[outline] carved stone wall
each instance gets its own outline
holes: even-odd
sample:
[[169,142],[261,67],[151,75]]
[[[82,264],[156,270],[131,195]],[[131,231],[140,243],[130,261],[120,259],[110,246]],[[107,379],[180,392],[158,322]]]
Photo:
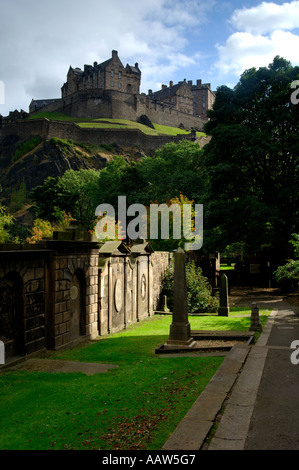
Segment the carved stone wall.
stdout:
[[137,244],[130,249],[121,242],[109,242],[102,245],[95,241],[89,241],[75,238],[68,241],[56,239],[32,246],[0,245],[0,340],[4,342],[6,350],[6,357],[12,357],[28,355],[46,348],[55,350],[66,347],[88,338],[93,339],[98,336],[115,332],[125,328],[129,325],[153,315],[158,306],[162,278],[169,262],[169,253],[154,253],[148,243]]

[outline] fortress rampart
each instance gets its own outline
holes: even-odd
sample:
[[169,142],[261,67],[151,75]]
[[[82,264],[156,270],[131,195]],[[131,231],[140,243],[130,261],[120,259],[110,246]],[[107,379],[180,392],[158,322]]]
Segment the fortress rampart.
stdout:
[[182,125],[186,128],[194,128],[199,131],[203,130],[203,126],[207,120],[191,114],[181,112],[169,105],[156,101],[147,99],[145,95],[135,95],[123,92],[98,90],[88,90],[82,92],[74,93],[62,99],[56,101],[42,108],[42,112],[60,112],[75,117],[118,119],[125,119],[133,121],[137,121],[140,116],[145,115],[154,123],[167,126],[178,127]]
[[177,142],[184,139],[195,140],[194,133],[174,136],[165,136],[167,135],[153,136],[147,135],[137,129],[118,129],[84,128],[75,123],[58,121],[52,121],[45,118],[41,119],[23,120],[16,121],[2,128],[0,135],[3,138],[9,135],[18,135],[21,140],[27,140],[34,136],[40,136],[44,141],[54,137],[64,139],[70,139],[78,143],[84,143],[98,145],[103,144],[107,144],[111,145],[115,143],[124,147],[139,147],[148,151],[155,150],[170,142]]

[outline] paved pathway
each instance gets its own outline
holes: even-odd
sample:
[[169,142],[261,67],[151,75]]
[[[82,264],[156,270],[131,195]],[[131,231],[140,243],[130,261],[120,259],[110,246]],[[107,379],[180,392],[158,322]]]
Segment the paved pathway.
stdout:
[[[259,309],[268,308],[274,309],[257,343],[253,346],[239,345],[233,347],[212,379],[163,447],[164,450],[284,450],[299,449],[299,365],[291,362],[292,352],[295,360],[299,359],[299,345],[297,354],[295,349],[291,349],[292,342],[299,339],[299,308],[293,307],[271,291],[267,297],[264,292],[260,297],[256,291],[233,297],[234,303],[240,306],[251,306],[251,302],[257,302]],[[214,434],[215,424],[217,422],[217,428]]]
[[299,364],[291,363],[291,354],[294,353],[295,359],[299,357],[299,351],[296,357],[296,350],[290,348],[292,342],[299,339],[299,313],[298,308],[293,307],[282,299],[272,298],[258,301],[260,308],[272,306],[274,310],[263,332],[255,346],[251,349],[243,368],[232,390],[231,395],[226,404],[225,409],[217,430],[208,448],[210,450],[286,450],[299,449]]

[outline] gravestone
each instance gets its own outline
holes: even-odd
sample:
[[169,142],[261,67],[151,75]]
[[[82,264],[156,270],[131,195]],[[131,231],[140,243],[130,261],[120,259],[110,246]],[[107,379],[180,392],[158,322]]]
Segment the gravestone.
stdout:
[[166,349],[169,348],[191,348],[197,344],[191,336],[191,331],[190,324],[188,320],[187,299],[186,273],[185,264],[185,252],[180,248],[174,252],[174,291],[173,314],[172,324],[170,326],[170,335],[164,346]]
[[170,311],[167,305],[167,296],[165,295],[163,295],[163,302],[162,311],[166,313],[169,313]]
[[229,312],[228,288],[228,279],[226,275],[222,274],[220,281],[220,305],[218,309],[218,315],[221,316],[228,316]]
[[251,318],[251,322],[250,331],[261,331],[262,329],[259,317],[259,310],[257,304],[258,303],[252,303]]
[[5,346],[3,342],[4,341],[0,341],[0,365],[6,364],[5,363]]

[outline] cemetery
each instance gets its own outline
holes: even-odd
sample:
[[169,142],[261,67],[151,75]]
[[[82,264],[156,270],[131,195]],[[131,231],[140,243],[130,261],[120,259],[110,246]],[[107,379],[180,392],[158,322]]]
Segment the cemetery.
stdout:
[[[29,427],[19,419],[10,425],[4,444],[5,448],[99,449],[130,450],[168,449],[176,434],[175,428],[182,425],[184,416],[192,405],[199,391],[204,390],[231,351],[238,351],[238,345],[243,345],[247,355],[251,344],[255,343],[255,334],[267,320],[270,310],[263,310],[260,317],[256,304],[245,312],[237,307],[212,314],[188,314],[186,276],[186,252],[180,248],[172,253],[154,252],[149,243],[135,243],[130,249],[121,241],[99,243],[91,236],[71,229],[54,234],[53,239],[31,249],[1,246],[1,324],[9,338],[4,338],[7,356],[0,375],[9,388],[14,386],[14,378],[19,377],[21,390],[29,381],[36,390],[37,395],[21,405],[17,396],[15,406],[25,409],[25,416],[34,416],[34,431],[27,431],[31,437],[27,442],[26,436],[15,431],[19,425]],[[46,397],[58,393],[62,385],[66,391],[76,383],[79,389],[72,399],[57,398],[58,421],[48,426],[38,410],[34,411],[38,401],[48,417]],[[174,276],[173,309],[168,309],[165,295],[161,304],[162,278],[172,259],[174,263]],[[227,276],[221,275],[219,307],[228,309]],[[12,310],[15,314],[14,320],[19,322],[19,330],[8,327],[9,314]],[[25,331],[20,329],[22,313],[25,319]],[[138,402],[132,408],[130,399],[133,395]],[[93,381],[87,387],[83,384],[88,378]],[[106,385],[101,393],[100,388],[103,380]],[[229,330],[225,325],[225,320],[230,320]],[[65,437],[67,428],[72,437]],[[80,382],[86,390],[82,395]],[[43,385],[43,377],[47,380],[48,386]],[[119,388],[125,387],[120,395]]]
[[[109,142],[99,142],[102,132],[87,131],[88,139],[74,123],[39,120],[34,135],[26,116],[13,122],[13,135],[5,124],[0,137],[1,175],[0,228],[0,367],[1,411],[0,448],[4,450],[199,451],[209,450],[299,449],[299,434],[294,424],[299,422],[298,393],[298,370],[292,346],[299,337],[298,286],[299,233],[298,220],[298,106],[290,101],[290,84],[298,75],[298,68],[278,56],[267,67],[245,70],[235,88],[220,86],[204,127],[207,138],[202,146],[193,128],[190,136],[170,139],[159,136],[152,147],[152,136],[136,138],[134,130],[128,144],[126,132],[118,142],[114,141],[123,131],[111,134]],[[105,211],[124,195],[131,209],[126,215],[135,229],[120,237],[120,211],[115,215],[112,232],[102,231],[103,239],[96,237]],[[145,208],[144,227],[150,226],[147,209],[166,206],[170,230],[165,237],[156,237],[164,230],[142,232],[141,217],[132,219],[140,207]],[[203,230],[196,245],[196,207],[203,207]],[[176,230],[184,225],[187,213],[190,224],[189,236],[180,230],[181,238],[176,237]],[[42,172],[42,177],[34,187],[34,176]],[[175,205],[180,218],[175,218],[171,210]],[[49,159],[54,173],[47,174]],[[132,139],[137,147],[131,151]]]

